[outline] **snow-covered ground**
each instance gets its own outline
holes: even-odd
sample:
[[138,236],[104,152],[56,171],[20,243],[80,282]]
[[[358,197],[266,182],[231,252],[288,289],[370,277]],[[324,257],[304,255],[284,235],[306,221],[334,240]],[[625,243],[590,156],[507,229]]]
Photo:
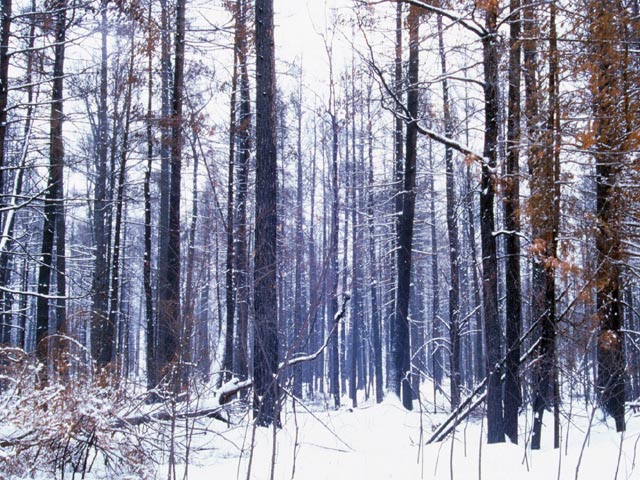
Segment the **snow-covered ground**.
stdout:
[[[542,449],[534,452],[530,447],[531,412],[520,415],[520,438],[518,444],[487,445],[482,407],[459,425],[455,433],[440,443],[426,444],[432,432],[449,416],[442,397],[436,414],[432,403],[426,398],[411,412],[405,410],[397,399],[390,397],[381,404],[363,401],[359,408],[330,409],[329,402],[318,399],[303,404],[287,402],[282,415],[283,427],[278,429],[255,427],[245,406],[233,401],[228,407],[231,423],[212,418],[185,418],[186,410],[210,411],[218,405],[218,399],[201,390],[200,395],[175,405],[182,417],[173,423],[160,416],[137,427],[113,424],[115,411],[109,405],[116,400],[89,392],[68,397],[61,393],[49,402],[51,408],[42,411],[36,401],[6,411],[0,422],[0,439],[22,439],[22,432],[41,432],[27,438],[19,449],[0,442],[0,479],[23,479],[84,478],[93,480],[186,479],[196,480],[271,479],[288,480],[373,480],[392,479],[407,480],[428,479],[465,480],[640,479],[640,414],[627,413],[627,431],[622,435],[616,433],[612,421],[607,422],[600,409],[585,404],[584,399],[564,400],[561,407],[561,448],[553,449],[553,417],[545,412]],[[137,403],[127,400],[117,417],[130,419],[142,413],[156,415],[166,411],[167,405]],[[60,470],[60,458],[66,455],[68,459],[63,477]],[[423,392],[433,391],[429,385],[424,385]],[[81,469],[74,476],[71,465]],[[81,470],[92,470],[85,477]]]
[[[272,429],[254,428],[251,422],[245,421],[229,429],[219,422],[207,424],[216,431],[194,436],[188,471],[188,479],[246,479],[250,467],[250,479],[270,479],[272,459],[275,458],[274,479],[365,479],[369,480],[390,479],[466,479],[512,480],[521,478],[541,480],[558,479],[640,479],[640,460],[637,456],[640,436],[640,418],[629,415],[627,432],[621,436],[605,421],[600,412],[573,404],[570,418],[565,404],[561,428],[561,449],[552,449],[553,431],[551,414],[545,414],[547,424],[543,432],[543,448],[539,451],[531,451],[528,440],[530,417],[521,415],[521,437],[519,445],[508,443],[497,445],[486,445],[486,425],[477,417],[462,423],[454,436],[441,443],[424,445],[433,427],[446,418],[446,413],[406,412],[398,401],[388,400],[379,405],[369,404],[357,409],[323,410],[316,407],[306,411],[299,405],[294,416],[291,406],[287,407],[284,426],[275,436]],[[184,465],[178,465],[178,477],[184,470]]]

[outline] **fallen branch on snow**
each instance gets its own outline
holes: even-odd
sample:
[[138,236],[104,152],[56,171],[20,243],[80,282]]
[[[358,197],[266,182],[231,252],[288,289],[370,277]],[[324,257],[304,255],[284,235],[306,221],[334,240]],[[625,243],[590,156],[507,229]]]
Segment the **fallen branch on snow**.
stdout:
[[[229,400],[239,393],[253,386],[253,380],[249,379],[242,381],[234,377],[214,392],[215,403],[211,406],[194,411],[174,412],[166,410],[143,414],[127,416],[114,421],[112,425],[116,428],[127,426],[137,426],[153,422],[166,421],[177,419],[212,418],[228,423],[228,419],[221,414]],[[331,330],[318,350],[311,354],[298,356],[280,363],[278,371],[301,363],[316,360],[327,347],[340,322],[346,314],[346,305],[350,298],[350,294],[346,293],[343,296],[341,307],[334,317],[334,324]],[[185,399],[187,396],[181,395],[177,400]]]

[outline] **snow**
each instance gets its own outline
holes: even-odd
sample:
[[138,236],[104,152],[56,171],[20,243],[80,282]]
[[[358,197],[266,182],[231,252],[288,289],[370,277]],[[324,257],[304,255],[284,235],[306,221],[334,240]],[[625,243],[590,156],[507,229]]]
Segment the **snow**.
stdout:
[[[531,411],[520,416],[520,444],[487,445],[482,405],[458,427],[457,431],[443,442],[426,445],[426,441],[449,414],[444,397],[440,395],[436,414],[431,399],[423,398],[421,404],[414,402],[414,411],[406,411],[397,397],[389,395],[380,405],[360,397],[361,408],[330,409],[330,397],[294,404],[288,400],[282,414],[283,428],[275,432],[275,451],[273,428],[254,427],[246,402],[236,400],[223,407],[230,416],[230,423],[204,417],[195,420],[182,417],[176,422],[173,438],[177,458],[176,477],[196,480],[223,479],[270,479],[273,458],[275,458],[274,479],[281,480],[399,479],[470,480],[558,479],[563,480],[640,479],[640,466],[636,465],[640,440],[640,415],[628,413],[628,430],[622,435],[616,433],[612,421],[607,422],[600,410],[584,402],[584,398],[565,399],[561,407],[561,449],[553,449],[553,419],[551,413],[545,412],[541,451],[531,451],[530,444]],[[133,468],[106,468],[99,459],[86,479],[112,479],[118,470],[118,478],[167,478],[171,425],[169,421],[155,421],[136,428],[137,440],[125,433],[110,438],[118,445],[103,448],[115,455],[134,440],[134,445],[152,447],[147,453],[155,459],[145,464],[146,473],[141,477]],[[83,415],[106,419],[111,408],[108,402],[87,403],[79,406]],[[219,407],[218,396],[208,396],[209,391],[194,399],[189,410],[205,410]],[[0,438],[15,438],[21,431],[6,423],[0,427]],[[0,478],[4,478],[1,467],[12,450],[0,448]],[[234,391],[238,384],[231,381],[217,391]],[[152,413],[157,406],[144,406],[137,413]],[[433,386],[425,382],[421,392],[433,392]],[[53,478],[36,471],[34,478]],[[185,413],[186,403],[180,406],[180,412]],[[345,396],[344,405],[350,405]],[[187,449],[189,462],[185,462]]]
[[[521,440],[519,445],[510,444],[486,445],[486,427],[477,416],[461,425],[455,435],[440,443],[424,445],[434,426],[446,418],[446,412],[436,414],[405,411],[397,398],[390,397],[379,405],[367,404],[363,408],[318,411],[318,405],[309,407],[313,413],[306,412],[298,405],[295,416],[290,405],[286,408],[284,428],[277,432],[275,478],[284,480],[293,478],[322,480],[355,479],[379,480],[386,479],[471,479],[510,480],[521,478],[538,480],[557,479],[614,479],[617,470],[617,479],[640,479],[640,468],[635,463],[640,434],[640,418],[629,417],[628,430],[622,437],[596,413],[589,429],[590,412],[573,413],[570,419],[564,417],[561,429],[561,449],[552,449],[552,416],[547,412],[544,418],[547,423],[543,432],[543,449],[532,452],[527,441],[530,418],[521,415]],[[217,434],[197,445],[203,451],[192,453],[193,464],[189,466],[189,478],[262,479],[269,478],[273,451],[273,429],[257,428],[255,434],[255,447],[251,458],[252,423],[245,419],[242,425],[222,433],[229,441],[223,442]],[[247,478],[247,469],[251,461],[251,475]]]

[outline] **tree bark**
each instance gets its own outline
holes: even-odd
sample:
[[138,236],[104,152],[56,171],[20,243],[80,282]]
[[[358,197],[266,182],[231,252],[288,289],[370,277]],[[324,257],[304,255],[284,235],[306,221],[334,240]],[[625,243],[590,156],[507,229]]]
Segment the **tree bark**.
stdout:
[[377,404],[382,402],[384,393],[383,388],[382,350],[380,309],[378,297],[378,284],[377,280],[379,264],[377,259],[376,250],[374,218],[374,198],[373,189],[375,182],[373,162],[373,137],[371,107],[371,86],[370,84],[367,93],[367,112],[368,178],[367,201],[368,233],[369,273],[371,308],[371,327],[373,346],[372,345],[373,355],[375,386],[375,395]]
[[95,262],[93,278],[93,297],[91,337],[92,358],[96,361],[98,369],[104,368],[113,358],[112,344],[108,344],[109,304],[109,266],[107,262],[107,243],[105,223],[107,203],[107,177],[109,141],[108,136],[108,109],[107,105],[108,91],[108,50],[107,43],[108,35],[107,2],[103,0],[101,4],[101,55],[97,139],[96,180],[93,219],[95,250]]
[[234,321],[235,307],[234,261],[234,174],[236,135],[236,123],[238,71],[239,39],[241,35],[241,0],[236,0],[233,66],[231,89],[229,127],[229,149],[227,179],[226,241],[225,270],[225,302],[226,308],[224,349],[223,354],[221,383],[227,382],[233,375],[233,354],[235,327]]
[[[455,182],[453,163],[453,151],[451,147],[445,145],[446,194],[447,228],[449,243],[449,259],[450,275],[449,298],[449,322],[451,407],[453,411],[459,405],[460,399],[461,377],[460,354],[461,343],[460,332],[460,271],[459,267],[460,253],[457,216]],[[449,94],[446,57],[443,35],[442,17],[437,15],[438,39],[440,60],[443,79],[442,84],[445,134],[448,138],[453,138],[453,124]]]
[[628,126],[620,112],[620,102],[625,102],[624,108],[629,108],[629,95],[621,71],[629,64],[625,49],[619,49],[616,45],[625,38],[624,7],[619,0],[607,0],[600,2],[590,1],[588,7],[591,14],[587,29],[591,55],[589,88],[592,96],[592,109],[594,117],[594,146],[596,193],[596,218],[595,245],[597,253],[597,268],[594,281],[596,289],[597,316],[599,327],[597,342],[597,386],[600,396],[600,402],[608,414],[613,417],[618,432],[625,431],[625,371],[624,334],[622,330],[622,289],[621,266],[624,262],[621,234],[625,203],[619,182],[623,174],[624,155],[632,143],[625,140],[629,134]]
[[520,104],[521,51],[520,42],[520,0],[511,0],[510,5],[509,74],[508,113],[507,126],[507,147],[506,174],[504,194],[504,214],[507,233],[505,245],[506,265],[506,343],[507,353],[505,367],[504,396],[504,417],[505,433],[513,443],[518,444],[518,413],[521,403],[519,371],[520,348],[518,342],[521,330],[520,251],[519,233],[520,227],[519,212],[520,208],[519,197]]
[[407,109],[411,119],[407,125],[403,191],[402,196],[402,211],[397,227],[398,250],[396,259],[397,263],[397,277],[394,319],[394,337],[392,345],[393,362],[392,390],[402,401],[404,407],[412,410],[412,398],[410,378],[409,309],[411,285],[413,230],[415,204],[415,190],[417,143],[417,130],[419,82],[419,10],[411,6],[408,17],[409,39],[409,57]]
[[257,423],[263,426],[280,425],[279,400],[279,389],[276,375],[278,366],[278,316],[277,293],[277,231],[278,227],[277,206],[277,163],[275,106],[276,94],[273,0],[256,0],[255,6],[256,22],[256,86],[257,90],[256,109],[256,190],[254,273],[254,306],[255,310],[254,333],[254,398],[253,405]]
[[485,333],[487,370],[489,374],[487,397],[487,411],[488,443],[504,443],[503,411],[501,385],[501,368],[497,367],[501,354],[502,335],[498,313],[496,240],[494,234],[494,222],[495,173],[497,164],[499,95],[499,61],[497,23],[497,3],[492,2],[485,7],[485,32],[482,37],[483,51],[484,83],[485,131],[481,180],[480,205],[480,218],[482,253],[483,304]]
[[[9,62],[10,58],[9,51],[9,44],[11,33],[12,7],[12,0],[2,0],[1,4],[2,8],[0,22],[0,195],[4,195],[4,170],[6,166],[5,151],[5,141],[7,129],[8,82]],[[0,224],[0,229],[3,225],[4,224]]]
[[[55,36],[52,97],[51,103],[49,167],[47,186],[45,197],[43,230],[41,252],[41,261],[38,271],[38,295],[36,309],[36,358],[42,365],[48,365],[49,351],[48,338],[50,323],[50,308],[49,300],[54,253],[54,246],[55,234],[60,235],[64,233],[56,230],[61,224],[56,217],[65,213],[62,207],[64,191],[63,179],[64,171],[64,147],[62,134],[63,114],[63,87],[66,31],[66,0],[57,0],[52,6],[55,16]],[[46,384],[48,373],[48,367],[42,369],[41,381]],[[60,319],[56,317],[56,324],[53,329],[58,332],[61,327]],[[56,251],[57,256],[64,256],[64,252]],[[60,247],[60,242],[55,245]]]
[[135,28],[133,22],[130,27],[131,45],[130,60],[124,104],[124,112],[125,118],[122,139],[120,165],[117,183],[117,190],[115,202],[116,207],[113,246],[113,252],[111,260],[111,283],[109,303],[108,318],[103,330],[103,340],[108,343],[102,347],[112,354],[108,359],[105,353],[102,359],[104,367],[115,360],[115,339],[116,327],[120,319],[121,306],[119,300],[121,280],[120,260],[121,248],[121,234],[123,222],[124,195],[126,183],[126,166],[129,153],[129,138],[131,118],[131,100],[134,71],[135,49]]
[[247,204],[251,142],[252,119],[247,50],[248,46],[247,13],[247,5],[246,0],[240,0],[241,10],[240,14],[242,34],[239,40],[238,59],[240,71],[240,114],[236,134],[238,142],[237,160],[236,235],[235,241],[236,279],[237,334],[235,367],[240,378],[247,378],[249,370],[248,337],[249,319],[250,289],[249,277],[250,273],[250,266],[247,249],[248,240],[247,235]]
[[147,154],[143,189],[144,205],[144,251],[143,274],[143,286],[145,302],[145,322],[147,389],[154,389],[157,384],[157,370],[156,353],[157,335],[156,324],[153,309],[152,271],[151,267],[152,251],[152,231],[151,224],[152,220],[151,201],[151,176],[153,165],[153,87],[152,46],[153,38],[151,28],[152,16],[152,5],[150,2],[148,13],[149,30],[148,35],[148,63],[147,67],[148,83],[147,115],[146,128]]
[[182,127],[183,94],[184,84],[185,13],[185,0],[178,0],[176,6],[176,23],[174,69],[171,110],[171,138],[170,179],[166,260],[166,279],[161,285],[158,305],[159,313],[158,325],[159,329],[158,340],[162,373],[167,376],[169,387],[176,391],[180,389],[180,373],[173,370],[173,363],[182,361],[181,355],[185,353],[183,333],[184,328],[180,305],[181,252],[180,243],[181,223],[180,216],[182,149],[183,138]]

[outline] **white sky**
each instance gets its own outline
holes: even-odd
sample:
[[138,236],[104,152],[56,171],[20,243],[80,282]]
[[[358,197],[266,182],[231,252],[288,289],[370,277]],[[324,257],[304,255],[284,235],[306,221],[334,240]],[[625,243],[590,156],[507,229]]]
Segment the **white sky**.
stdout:
[[[322,37],[331,27],[332,20],[336,14],[352,8],[354,4],[353,0],[274,0],[276,54],[278,61],[302,63],[306,83],[317,86],[317,82],[324,84],[328,78],[328,59]],[[334,50],[333,54],[336,73],[340,73],[340,66],[352,52],[337,34],[334,40]],[[284,64],[280,63],[278,67],[279,74],[283,73]]]

